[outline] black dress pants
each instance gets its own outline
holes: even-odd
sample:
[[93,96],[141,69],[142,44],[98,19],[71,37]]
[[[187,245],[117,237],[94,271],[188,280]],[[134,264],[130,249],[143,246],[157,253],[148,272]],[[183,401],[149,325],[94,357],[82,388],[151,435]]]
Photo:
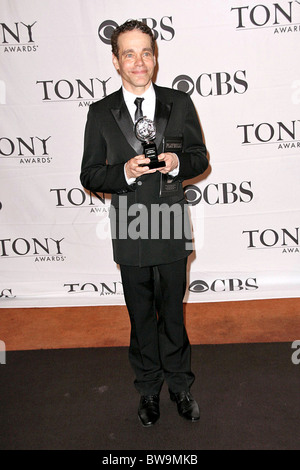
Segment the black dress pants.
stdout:
[[159,393],[165,379],[170,391],[176,393],[184,390],[188,391],[194,380],[194,375],[191,371],[190,356],[190,345],[184,324],[183,311],[183,299],[186,287],[186,258],[172,263],[150,267],[120,266],[125,299],[131,323],[131,334],[129,352],[129,359],[135,373],[135,387],[141,395],[151,395]]

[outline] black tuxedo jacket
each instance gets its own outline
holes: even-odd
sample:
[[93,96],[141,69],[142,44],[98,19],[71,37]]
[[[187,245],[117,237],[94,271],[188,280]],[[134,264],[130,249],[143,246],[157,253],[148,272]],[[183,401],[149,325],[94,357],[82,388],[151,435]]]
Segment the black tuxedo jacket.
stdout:
[[112,193],[112,201],[110,214],[114,259],[116,263],[137,266],[150,266],[169,263],[185,257],[191,252],[191,238],[190,227],[186,219],[186,203],[181,183],[186,179],[192,178],[202,173],[207,169],[208,163],[200,126],[195,109],[190,98],[186,93],[154,85],[156,96],[155,122],[156,128],[156,143],[159,155],[163,150],[163,137],[181,137],[183,143],[181,151],[177,152],[180,164],[179,174],[172,181],[172,186],[165,197],[160,195],[162,174],[158,172],[142,176],[132,185],[127,184],[124,173],[124,165],[130,158],[144,153],[141,142],[135,137],[134,126],[123,97],[122,89],[91,105],[89,111],[85,130],[84,151],[80,178],[83,187],[94,192]]

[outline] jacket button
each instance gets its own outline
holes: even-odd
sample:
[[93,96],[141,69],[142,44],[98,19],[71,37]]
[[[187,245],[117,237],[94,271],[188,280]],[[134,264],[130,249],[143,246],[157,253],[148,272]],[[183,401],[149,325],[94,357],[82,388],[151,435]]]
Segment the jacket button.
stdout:
[[142,181],[139,181],[136,183],[140,186],[143,184]]

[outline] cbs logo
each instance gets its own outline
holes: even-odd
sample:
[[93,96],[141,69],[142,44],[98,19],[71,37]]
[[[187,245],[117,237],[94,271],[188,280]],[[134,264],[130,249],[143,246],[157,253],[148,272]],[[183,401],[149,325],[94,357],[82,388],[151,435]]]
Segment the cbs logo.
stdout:
[[225,72],[207,73],[201,74],[195,81],[189,76],[184,74],[177,76],[173,81],[172,88],[192,95],[196,89],[196,91],[201,97],[216,96],[222,96],[230,94],[228,93],[241,94],[246,92],[248,88],[248,84],[246,80],[246,70],[239,70],[232,73]]
[[[158,20],[151,18],[142,18],[139,20],[148,25],[151,29],[153,33],[155,39],[158,39],[166,41],[171,41],[175,35],[175,31],[172,25],[172,16],[165,16]],[[111,37],[115,29],[115,28],[119,26],[114,20],[106,20],[99,25],[98,31],[98,35],[101,41],[105,44],[110,45],[111,43]]]

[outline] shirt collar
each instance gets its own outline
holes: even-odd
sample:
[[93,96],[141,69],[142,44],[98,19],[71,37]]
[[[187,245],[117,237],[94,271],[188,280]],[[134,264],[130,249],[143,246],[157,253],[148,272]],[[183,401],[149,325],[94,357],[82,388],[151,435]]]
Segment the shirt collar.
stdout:
[[[123,94],[125,102],[128,102],[133,103],[137,96],[137,95],[134,94],[125,89],[126,88],[122,85]],[[150,86],[143,95],[139,95],[139,97],[146,99],[152,99],[155,97],[155,93],[153,85],[153,83],[152,82]]]

